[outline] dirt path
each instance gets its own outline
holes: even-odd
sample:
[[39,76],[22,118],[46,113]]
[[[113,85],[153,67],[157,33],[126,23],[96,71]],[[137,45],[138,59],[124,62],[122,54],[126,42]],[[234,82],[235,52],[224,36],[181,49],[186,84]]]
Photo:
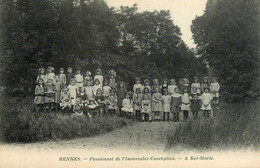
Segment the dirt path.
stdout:
[[35,150],[40,151],[53,150],[80,149],[90,149],[88,150],[95,149],[111,149],[120,150],[124,149],[139,150],[150,150],[163,151],[165,148],[167,140],[167,132],[169,128],[176,127],[177,123],[169,122],[154,122],[150,123],[144,122],[139,122],[131,126],[127,126],[121,129],[116,130],[108,133],[99,135],[93,137],[77,138],[79,139],[69,140],[51,141],[26,144],[5,144],[1,147],[22,150]]

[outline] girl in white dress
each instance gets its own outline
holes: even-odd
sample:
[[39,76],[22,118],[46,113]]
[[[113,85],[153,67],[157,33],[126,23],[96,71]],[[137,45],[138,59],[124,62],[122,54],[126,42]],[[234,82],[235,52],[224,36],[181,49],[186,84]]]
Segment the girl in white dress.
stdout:
[[135,93],[137,88],[139,88],[142,93],[143,89],[143,85],[141,83],[141,79],[138,77],[136,77],[135,81],[136,81],[133,87],[134,94]]
[[181,104],[182,102],[181,109],[183,113],[184,119],[185,120],[189,119],[188,118],[188,116],[190,109],[190,97],[188,93],[188,89],[189,88],[185,87],[184,86],[183,91],[181,98]]
[[125,98],[123,99],[122,106],[121,110],[125,113],[126,118],[132,118],[133,120],[133,103],[131,99],[130,98],[130,93],[127,93]]
[[142,121],[151,121],[151,100],[149,98],[148,94],[144,94],[142,102],[142,106],[141,115]]
[[170,112],[171,104],[170,106],[171,101],[171,97],[168,93],[168,90],[164,90],[164,92],[162,96],[163,112],[163,121],[166,121],[166,116],[167,118],[168,123],[170,119]]
[[174,91],[177,86],[176,87],[176,83],[175,79],[170,79],[170,84],[168,86],[168,91],[170,95],[174,94]]
[[99,81],[101,86],[101,90],[103,86],[103,82],[104,78],[103,78],[101,69],[97,69],[96,71],[96,75],[94,77],[94,82],[97,78]]
[[77,68],[77,74],[75,75],[76,83],[77,88],[83,87],[83,74],[82,76],[80,68]]
[[92,86],[93,84],[93,79],[91,75],[91,72],[88,70],[87,69],[86,74],[84,78],[84,85],[86,85],[88,81],[90,81]]
[[67,88],[68,92],[71,102],[71,107],[74,112],[75,110],[76,99],[77,89],[76,81],[77,80],[73,79],[72,78],[71,83]]
[[95,79],[94,82],[93,88],[94,96],[96,96],[96,93],[98,89],[101,89],[102,92],[102,88],[103,89],[101,84],[99,80],[100,79]]
[[217,108],[218,110],[217,104],[218,106],[219,98],[219,94],[220,86],[218,82],[217,82],[215,77],[214,79],[213,77],[212,82],[210,85],[210,91],[213,98],[213,103],[212,101],[213,105],[213,108]]
[[212,96],[209,92],[209,88],[207,87],[204,88],[204,92],[201,96],[201,100],[202,104],[201,110],[203,110],[203,114],[205,118],[209,118],[210,117],[210,113],[212,109],[211,106],[211,102],[213,98]]
[[[194,79],[194,81],[191,85],[191,93],[193,94],[197,94],[195,93],[200,94],[201,93],[201,89],[200,84],[198,81],[199,81],[198,77],[195,76]],[[196,90],[196,93],[193,92]],[[194,89],[195,88],[197,89]]]
[[87,98],[88,100],[92,98],[94,98],[94,90],[92,85],[91,87],[91,81],[87,81],[85,89],[85,94],[86,92]]

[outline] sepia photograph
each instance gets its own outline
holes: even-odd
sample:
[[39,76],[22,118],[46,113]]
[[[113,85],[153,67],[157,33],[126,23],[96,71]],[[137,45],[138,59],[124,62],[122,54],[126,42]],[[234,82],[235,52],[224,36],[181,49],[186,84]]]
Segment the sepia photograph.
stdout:
[[255,0],[0,0],[0,168],[33,168],[80,167],[85,168],[144,167],[228,167],[255,168],[260,167],[260,0]]

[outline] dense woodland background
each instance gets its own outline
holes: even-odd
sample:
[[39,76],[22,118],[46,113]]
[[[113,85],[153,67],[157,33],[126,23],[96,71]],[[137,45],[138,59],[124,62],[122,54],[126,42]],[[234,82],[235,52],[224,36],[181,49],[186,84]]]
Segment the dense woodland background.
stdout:
[[0,85],[10,88],[22,86],[26,90],[34,85],[35,79],[40,65],[46,66],[51,65],[56,68],[56,74],[59,67],[81,67],[83,72],[90,69],[93,73],[98,66],[105,72],[112,68],[116,70],[120,80],[124,80],[131,85],[135,76],[143,78],[177,78],[188,77],[191,81],[194,75],[201,77],[205,75],[216,76],[221,84],[221,94],[225,100],[238,102],[259,99],[260,92],[259,87],[260,80],[259,75],[260,64],[259,59],[260,52],[259,43],[260,32],[259,31],[260,9],[258,0],[208,0],[204,14],[195,18],[191,27],[196,45],[196,49],[189,49],[181,39],[181,29],[175,25],[170,16],[170,12],[165,10],[159,11],[150,11],[138,12],[137,4],[131,7],[123,7],[119,9],[109,8],[104,0],[85,1],[65,0],[0,0],[1,19],[0,50]]

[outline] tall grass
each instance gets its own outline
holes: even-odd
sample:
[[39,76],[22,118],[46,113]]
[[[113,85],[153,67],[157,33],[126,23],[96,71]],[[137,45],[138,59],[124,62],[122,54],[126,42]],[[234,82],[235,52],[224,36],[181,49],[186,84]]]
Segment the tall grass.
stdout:
[[190,120],[177,126],[176,131],[169,131],[168,143],[168,147],[173,147],[177,145],[185,146],[189,148],[200,149],[208,149],[213,148],[224,149],[237,148],[249,148],[259,150],[260,148],[260,106],[259,102],[254,102],[246,104],[222,104],[220,110],[216,111],[214,117],[209,119],[200,118],[195,120]]
[[26,97],[2,97],[0,107],[0,118],[1,120],[0,131],[1,140],[7,142],[32,142],[48,140],[63,139],[69,139],[79,137],[91,136],[111,131],[117,128],[119,128],[133,123],[133,121],[124,119],[123,118],[113,117],[90,119],[86,117],[80,117],[76,115],[63,114],[62,112],[38,113],[32,112],[33,106],[32,102],[32,98]]

